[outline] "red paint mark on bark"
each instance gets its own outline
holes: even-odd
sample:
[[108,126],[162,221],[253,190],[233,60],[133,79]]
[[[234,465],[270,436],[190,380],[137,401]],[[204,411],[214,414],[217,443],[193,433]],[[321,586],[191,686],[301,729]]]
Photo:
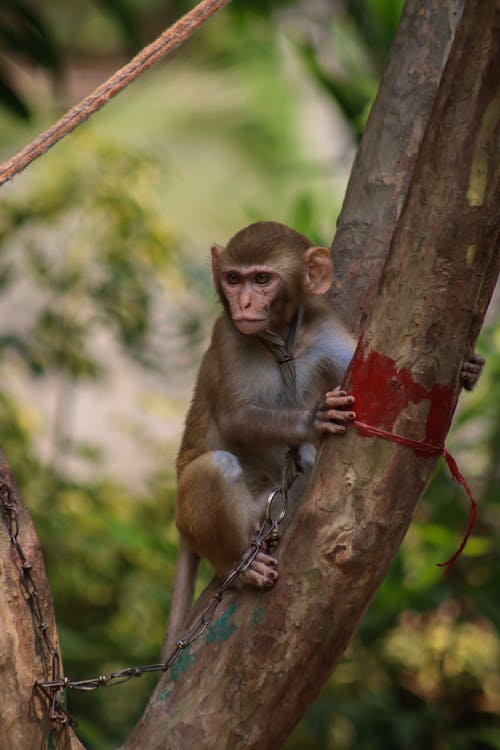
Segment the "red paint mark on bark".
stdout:
[[348,384],[347,388],[356,398],[355,408],[358,420],[391,431],[398,416],[410,403],[418,403],[427,399],[430,403],[426,426],[425,441],[439,447],[443,444],[451,423],[455,399],[453,386],[436,384],[429,390],[414,381],[408,369],[398,369],[394,360],[375,351],[370,352],[366,357],[362,340],[357,349],[348,371],[347,378]]
[[[444,447],[444,441],[450,425],[454,406],[454,387],[436,384],[429,390],[414,381],[406,368],[397,369],[394,360],[377,352],[371,352],[365,359],[363,343],[361,339],[348,370],[346,378],[346,387],[356,398],[355,407],[357,418],[352,424],[362,436],[376,436],[412,448],[417,455],[428,456],[440,454],[444,456],[453,478],[463,486],[470,500],[471,506],[468,525],[460,546],[450,559],[438,565],[445,567],[448,572],[464,548],[473,527],[476,516],[476,503],[467,482],[459,470],[455,460]],[[417,441],[391,432],[397,417],[410,402],[417,403],[427,399],[430,403],[426,426],[426,441]]]

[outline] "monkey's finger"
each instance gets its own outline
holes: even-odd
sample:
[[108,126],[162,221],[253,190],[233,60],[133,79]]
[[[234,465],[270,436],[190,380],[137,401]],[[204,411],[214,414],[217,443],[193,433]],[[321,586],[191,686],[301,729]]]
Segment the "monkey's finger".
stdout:
[[263,577],[268,579],[274,581],[278,578],[278,574],[277,570],[273,569],[269,566],[263,563],[254,560],[249,568]]
[[473,390],[473,389],[477,383],[479,378],[479,374],[475,374],[464,372],[461,373],[461,379],[463,387],[467,390]]
[[346,426],[334,422],[328,421],[321,421],[317,419],[314,423],[314,426],[317,431],[321,433],[342,434],[346,433]]
[[249,569],[244,574],[246,582],[258,588],[272,587],[278,578],[278,574],[277,570],[271,568],[267,565],[261,562],[254,560]]
[[474,383],[478,381],[480,374],[481,373],[475,373],[464,371],[461,372],[461,377],[462,381],[469,382],[474,382]]
[[338,386],[332,390],[325,392],[325,397],[334,397],[332,398],[341,397],[349,397],[354,399],[351,394],[349,394],[339,386]]
[[483,365],[483,364],[476,363],[469,360],[463,364],[462,371],[463,372],[480,373],[482,369]]
[[317,412],[317,419],[323,422],[328,421],[332,421],[342,423],[347,423],[353,421],[356,417],[356,413],[333,409],[328,409],[326,410],[322,410]]
[[259,562],[272,568],[277,568],[277,560],[273,557],[266,554],[260,551],[256,556],[255,561]]
[[336,386],[333,390],[329,391],[326,391],[323,395],[321,400],[325,402],[327,398],[345,397],[348,396],[347,392],[341,389],[341,386]]
[[479,365],[481,368],[485,363],[485,358],[480,355],[481,354],[474,353],[470,355],[468,359],[468,363],[475,363]]
[[347,395],[345,391],[343,391],[340,385],[338,385],[331,391],[327,392],[326,396],[328,393],[336,395]]
[[344,408],[342,409],[350,408],[354,404],[355,400],[353,396],[346,393],[347,392],[342,391],[341,394],[337,394],[334,392],[329,392],[325,394],[322,400],[321,408]]
[[331,409],[347,410],[352,408],[354,402],[352,397],[338,397],[334,398],[330,397],[327,399],[326,397],[321,400],[318,405],[317,410],[321,412]]

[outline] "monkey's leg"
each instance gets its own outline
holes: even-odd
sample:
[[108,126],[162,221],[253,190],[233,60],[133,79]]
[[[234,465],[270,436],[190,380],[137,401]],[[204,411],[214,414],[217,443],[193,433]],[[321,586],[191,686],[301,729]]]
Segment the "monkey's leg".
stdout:
[[[249,547],[260,521],[260,507],[247,488],[238,459],[231,453],[224,451],[212,451],[201,455],[184,469],[179,479],[176,518],[177,527],[193,551],[209,560],[219,577],[225,577]],[[272,586],[277,578],[276,560],[267,554],[260,552],[249,569],[241,577],[241,582],[260,588]]]

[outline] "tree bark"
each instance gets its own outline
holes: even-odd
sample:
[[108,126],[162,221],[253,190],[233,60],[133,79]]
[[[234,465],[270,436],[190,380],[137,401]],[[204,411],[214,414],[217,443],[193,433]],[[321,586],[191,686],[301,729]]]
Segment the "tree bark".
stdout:
[[[52,655],[50,644],[60,658],[54,611],[40,547],[29,513],[23,505],[4,454],[0,451],[0,480],[6,484],[0,487],[3,502],[15,506],[18,511],[18,521],[11,529],[14,534],[17,525],[19,530],[18,541],[27,561],[32,567],[29,582],[23,574],[23,562],[10,538],[6,516],[0,501],[0,508],[3,516],[0,531],[0,746],[14,750],[23,750],[48,747],[54,750],[78,750],[83,747],[70,729],[53,723],[49,720],[47,700],[34,688],[34,681],[50,679]],[[33,616],[34,608],[38,611],[40,617]],[[46,625],[46,638],[42,628],[41,623]]]
[[[406,532],[420,496],[437,460],[378,438],[366,438],[352,430],[345,439],[331,439],[322,445],[311,488],[288,528],[279,551],[280,581],[270,593],[228,593],[205,639],[189,646],[173,670],[161,678],[144,714],[124,749],[201,747],[231,750],[279,747],[312,702],[347,645],[361,617],[382,580]],[[459,372],[474,339],[498,274],[500,160],[498,150],[500,103],[499,82],[500,10],[497,0],[467,0],[419,153],[407,198],[396,227],[375,304],[346,380],[346,387],[356,393],[358,419],[411,438],[442,445],[450,425],[459,390]]]
[[[458,376],[464,356],[473,347],[498,270],[498,223],[499,155],[493,148],[499,137],[499,6],[497,0],[466,0],[448,57],[440,42],[434,47],[427,38],[450,39],[453,34],[453,1],[426,3],[438,16],[420,15],[421,2],[410,0],[404,13],[408,31],[399,34],[390,74],[386,75],[357,160],[334,247],[342,247],[346,287],[335,291],[352,305],[349,317],[354,322],[365,316],[370,303],[355,304],[386,263],[371,317],[364,319],[364,333],[346,384],[356,392],[358,418],[414,438],[441,443],[449,427],[459,389]],[[322,446],[311,490],[286,530],[279,552],[281,580],[271,593],[227,593],[206,638],[189,647],[170,673],[163,674],[142,718],[123,748],[203,748],[278,748],[312,702],[344,650],[403,538],[435,460],[376,438],[365,438],[353,431],[345,439],[331,440]],[[19,583],[19,567],[4,525],[0,525],[2,576],[0,580],[0,705],[0,732],[11,750],[49,746],[74,750],[81,746],[70,730],[49,726],[46,711],[33,692],[33,680],[45,677],[45,654]],[[53,612],[38,544],[28,513],[20,506],[20,540],[33,565],[42,609],[52,642],[57,644]],[[403,132],[401,143],[393,150],[377,110],[385,101],[388,113],[387,126]],[[426,59],[436,73],[421,83]],[[371,261],[354,266],[357,254],[367,252]],[[2,462],[0,471],[13,488],[7,465]],[[405,84],[400,90],[397,55]],[[370,281],[356,284],[366,274]]]
[[381,84],[356,155],[332,247],[335,275],[331,298],[337,311],[352,330],[357,333],[364,328],[376,294],[378,284],[397,222],[407,195],[415,164],[431,114],[455,32],[463,10],[464,0],[433,0],[423,3],[419,0],[407,0],[382,78]]

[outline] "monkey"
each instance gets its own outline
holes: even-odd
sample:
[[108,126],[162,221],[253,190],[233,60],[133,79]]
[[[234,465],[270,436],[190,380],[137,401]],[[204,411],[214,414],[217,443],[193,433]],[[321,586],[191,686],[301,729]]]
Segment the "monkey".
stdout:
[[[339,387],[356,346],[356,339],[341,321],[325,296],[333,282],[333,266],[329,249],[315,245],[302,234],[276,221],[257,222],[237,232],[226,246],[211,246],[213,282],[223,309],[214,326],[210,343],[202,360],[177,459],[178,488],[175,520],[181,538],[169,622],[162,657],[168,656],[191,605],[199,557],[206,558],[223,580],[249,547],[261,523],[268,495],[280,483],[288,446],[298,447],[302,465],[309,471],[322,436],[344,434],[349,423],[355,419],[354,398]],[[259,552],[251,566],[241,575],[238,584],[263,589],[272,588],[279,577],[277,561],[266,549]],[[465,387],[474,387],[482,366],[480,355],[472,355],[462,372]],[[288,362],[293,362],[294,388],[287,388],[282,368]]]
[[[223,309],[213,328],[211,340],[201,364],[177,460],[178,489],[175,521],[181,538],[165,652],[172,646],[190,605],[199,556],[209,560],[218,577],[224,578],[250,545],[262,521],[268,494],[280,484],[288,446],[297,446],[305,471],[311,467],[322,434],[344,434],[347,423],[355,418],[354,399],[339,387],[357,342],[332,309],[325,296],[334,278],[329,249],[316,246],[302,234],[279,222],[257,222],[239,231],[225,247],[214,245],[211,250],[214,285]],[[263,549],[238,584],[264,589],[273,587],[279,575],[276,559]],[[296,384],[295,393],[286,392],[282,371],[269,340],[279,342],[283,349],[292,332],[294,340],[287,359],[293,359]]]

